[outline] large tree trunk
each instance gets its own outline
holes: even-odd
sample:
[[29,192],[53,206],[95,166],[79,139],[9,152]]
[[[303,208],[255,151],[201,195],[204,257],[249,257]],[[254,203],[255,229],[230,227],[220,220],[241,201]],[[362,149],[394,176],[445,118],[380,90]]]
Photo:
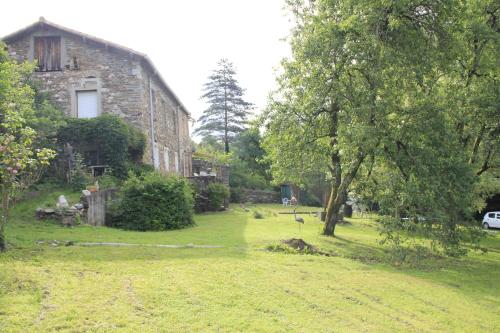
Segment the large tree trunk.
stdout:
[[8,219],[9,201],[9,191],[4,186],[2,189],[2,216],[0,222],[0,252],[2,252],[6,250],[5,228]]
[[225,79],[224,94],[224,146],[225,154],[228,154],[229,152],[228,132],[228,110],[227,99],[228,99],[227,95],[227,91],[226,86],[227,82]]
[[340,164],[333,170],[338,170],[335,174],[335,179],[332,185],[331,193],[327,208],[325,224],[323,231],[324,235],[334,236],[335,227],[340,218],[340,209],[345,200],[346,193],[365,157],[365,153],[359,152],[357,158],[352,163],[345,176],[341,178],[341,168]]
[[323,231],[323,235],[334,236],[335,234],[335,228],[338,222],[339,222],[339,218],[340,214],[339,215],[341,205],[338,204],[337,196],[336,193],[338,193],[338,188],[335,188],[335,186],[332,186],[331,194],[330,197],[327,208],[326,215],[325,223]]
[[336,104],[332,104],[330,111],[331,122],[330,125],[330,146],[332,150],[331,157],[331,165],[330,169],[332,173],[333,179],[330,196],[327,207],[326,214],[325,225],[322,233],[325,235],[333,236],[335,231],[335,227],[338,221],[340,206],[338,202],[339,191],[342,183],[342,171],[341,158],[338,149],[338,115],[339,109]]
[[325,224],[323,230],[323,235],[334,236],[335,234],[335,228],[340,216],[340,209],[343,203],[349,187],[365,157],[364,152],[358,148],[357,157],[351,164],[344,176],[342,174],[342,168],[341,157],[338,148],[338,118],[339,108],[334,102],[329,110],[331,123],[330,124],[330,133],[331,163],[330,168],[333,178],[330,197],[326,211],[326,215]]

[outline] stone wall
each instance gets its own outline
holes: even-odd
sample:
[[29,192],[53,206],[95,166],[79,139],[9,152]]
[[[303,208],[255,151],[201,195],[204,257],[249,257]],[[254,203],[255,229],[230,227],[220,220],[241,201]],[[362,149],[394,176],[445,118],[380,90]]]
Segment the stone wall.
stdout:
[[242,202],[261,203],[281,203],[280,192],[261,190],[243,189],[241,190],[242,198]]
[[[34,61],[34,36],[61,36],[61,71],[35,72],[34,79],[40,82],[42,90],[48,92],[53,103],[63,110],[66,115],[77,117],[76,91],[85,90],[97,90],[98,112],[102,114],[110,113],[115,114],[142,131],[147,137],[147,145],[144,157],[144,163],[153,164],[153,150],[157,161],[156,167],[165,172],[172,172],[187,176],[191,175],[191,149],[188,124],[190,116],[179,105],[176,98],[159,78],[145,59],[134,51],[111,46],[76,33],[72,33],[44,24],[34,30],[7,41],[10,56],[19,61]],[[149,111],[153,109],[153,120]]]
[[108,189],[110,190],[105,190],[93,192],[86,196],[82,196],[82,201],[84,201],[84,205],[86,208],[86,224],[97,226],[105,226],[106,207],[106,203],[111,200],[115,197],[116,190],[112,189]]
[[[202,159],[192,158],[192,177],[189,178],[196,186],[198,188],[197,192],[196,207],[197,212],[201,212],[205,211],[204,206],[208,203],[208,199],[204,195],[210,183],[217,182],[224,184],[229,188],[229,166],[217,164]],[[226,210],[229,206],[229,198],[227,198],[224,203]]]
[[35,72],[33,77],[41,83],[43,91],[49,92],[49,98],[69,116],[76,116],[76,110],[74,106],[74,92],[81,89],[85,90],[88,83],[96,82],[102,113],[111,113],[119,115],[128,122],[142,129],[149,124],[147,114],[147,101],[143,93],[145,89],[145,80],[141,66],[140,59],[131,55],[127,57],[120,53],[108,50],[98,44],[58,30],[48,28],[25,35],[20,39],[8,44],[10,55],[19,61],[28,60],[33,62],[33,37],[38,36],[48,36],[57,35],[61,36],[62,71]]
[[[208,186],[213,183],[222,183],[221,179],[215,176],[197,176],[188,178],[192,182],[196,189],[195,196],[195,211],[199,213],[201,212],[205,212],[209,210],[209,203],[207,195]],[[229,201],[227,199],[224,203],[224,208],[228,209],[229,205]]]
[[212,162],[196,158],[192,158],[192,174],[194,177],[203,176],[213,176],[219,181],[229,187],[229,174],[230,170],[227,165],[220,165],[212,163]]

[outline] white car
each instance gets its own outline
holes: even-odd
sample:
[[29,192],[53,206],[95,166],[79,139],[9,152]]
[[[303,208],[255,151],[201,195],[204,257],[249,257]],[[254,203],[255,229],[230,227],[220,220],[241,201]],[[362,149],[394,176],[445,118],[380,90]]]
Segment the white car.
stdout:
[[487,213],[486,213],[483,219],[483,228],[486,229],[493,227],[494,228],[500,228],[500,212],[489,212]]

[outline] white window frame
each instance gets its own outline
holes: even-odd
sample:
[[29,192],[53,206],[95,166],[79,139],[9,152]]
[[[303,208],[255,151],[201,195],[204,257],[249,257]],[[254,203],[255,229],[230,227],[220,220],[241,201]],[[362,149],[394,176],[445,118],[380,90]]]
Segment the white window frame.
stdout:
[[78,81],[70,87],[71,97],[71,116],[77,118],[78,118],[78,98],[77,93],[87,91],[97,91],[97,116],[99,116],[103,113],[102,106],[101,85],[101,81],[99,78],[89,77]]
[[[77,90],[76,93],[76,108],[77,118],[86,119],[94,118],[98,116],[99,116],[99,102],[98,91],[96,90]],[[93,114],[89,116],[87,115],[91,114],[86,110],[85,116],[81,116],[83,115],[83,113],[80,109],[81,103],[79,102],[83,101],[83,96],[88,96],[92,95],[95,100],[95,109]]]

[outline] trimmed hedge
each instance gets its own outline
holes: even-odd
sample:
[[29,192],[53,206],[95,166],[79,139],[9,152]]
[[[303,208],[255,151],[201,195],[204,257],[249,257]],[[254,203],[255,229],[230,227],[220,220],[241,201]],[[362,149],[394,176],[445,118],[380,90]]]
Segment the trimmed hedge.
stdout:
[[109,225],[115,227],[130,230],[146,231],[149,230],[163,230],[178,229],[194,225],[193,216],[193,194],[190,185],[187,180],[173,176],[166,176],[155,173],[149,173],[141,177],[137,177],[133,176],[125,182],[119,193],[118,199],[109,210]]

